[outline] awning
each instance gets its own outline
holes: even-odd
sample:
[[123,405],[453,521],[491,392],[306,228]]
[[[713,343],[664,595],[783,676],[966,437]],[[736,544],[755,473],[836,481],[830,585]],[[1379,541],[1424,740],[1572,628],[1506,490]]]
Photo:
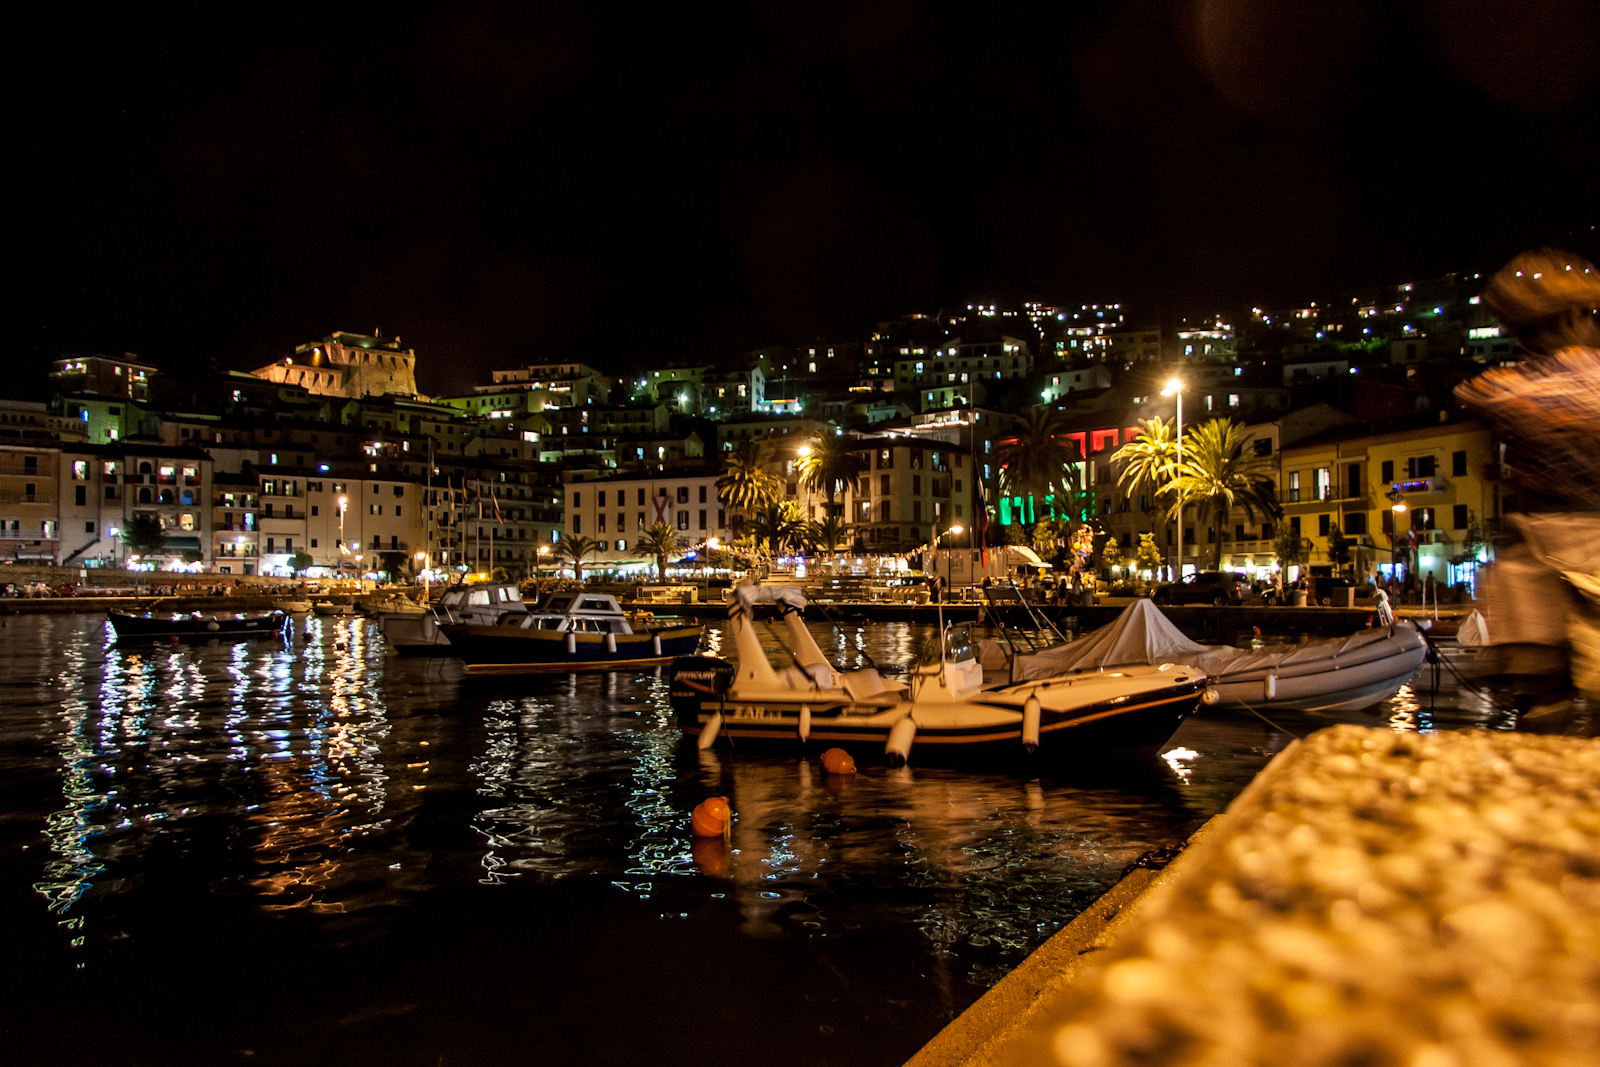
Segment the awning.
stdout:
[[163,550],[199,550],[201,546],[198,536],[169,536],[164,537]]

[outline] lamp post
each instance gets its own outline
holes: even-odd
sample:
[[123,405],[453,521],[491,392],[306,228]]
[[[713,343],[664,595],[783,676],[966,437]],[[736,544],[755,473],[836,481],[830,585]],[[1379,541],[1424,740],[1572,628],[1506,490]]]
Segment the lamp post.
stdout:
[[546,545],[540,545],[537,551],[538,559],[536,569],[536,577],[542,578],[542,567],[545,563],[545,559],[551,552],[550,546]]
[[[1391,538],[1391,571],[1395,566],[1401,533],[1401,519],[1408,511],[1404,496],[1397,486],[1392,486],[1390,492],[1386,496],[1391,502],[1394,518],[1392,523],[1393,531]],[[1410,552],[1408,547],[1407,554],[1407,585],[1409,581],[1411,568],[1410,563]]]
[[[953,545],[947,545],[947,591],[953,586]],[[954,524],[945,532],[952,537],[959,536],[965,529],[959,524]]]
[[[1176,401],[1176,431],[1177,457],[1174,472],[1174,481],[1178,477],[1181,470],[1183,449],[1182,408],[1183,382],[1176,378],[1171,378],[1162,391],[1162,396],[1174,396]],[[1175,575],[1175,581],[1182,582],[1182,556],[1184,544],[1183,510],[1182,501],[1180,496],[1178,510],[1177,535],[1177,565]]]

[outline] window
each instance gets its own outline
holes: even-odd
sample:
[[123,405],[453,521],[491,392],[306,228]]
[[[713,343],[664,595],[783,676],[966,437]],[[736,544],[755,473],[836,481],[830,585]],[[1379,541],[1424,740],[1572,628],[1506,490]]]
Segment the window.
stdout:
[[637,491],[637,505],[643,507],[646,502],[646,490],[640,487]]
[[572,507],[575,509],[581,507],[581,492],[575,492],[572,495]]
[[310,505],[310,515],[313,517],[317,517],[319,513],[319,505]]
[[636,529],[641,530],[646,529],[646,512],[638,512]]
[[922,479],[920,475],[913,475],[912,480],[912,489],[913,495],[921,496],[922,491]]
[[318,539],[313,537],[310,541],[310,546],[313,550],[318,547]]
[[1291,536],[1298,538],[1301,536],[1301,520],[1299,516],[1294,516],[1289,518],[1289,527]]
[[396,497],[403,497],[404,493],[404,487],[400,485],[395,485],[393,488],[393,495]]
[[1412,530],[1434,530],[1435,509],[1431,507],[1422,508],[1412,508],[1410,512]]
[[602,512],[598,514],[597,521],[598,519],[597,532],[600,533],[604,533],[607,531],[606,518],[606,514]]
[[1386,460],[1381,462],[1381,475],[1380,480],[1385,484],[1391,484],[1394,480],[1394,464],[1392,460]]
[[677,503],[682,504],[688,503],[689,499],[689,488],[686,486],[679,486],[677,489]]
[[383,505],[377,504],[371,504],[369,507],[369,514],[374,515],[382,515],[383,511]]
[[87,485],[75,486],[75,505],[82,506],[86,505],[87,499]]
[[1367,533],[1366,514],[1361,512],[1345,513],[1343,532],[1347,535],[1354,537],[1362,536]]
[[576,514],[572,516],[572,530],[574,534],[581,534],[582,530],[582,516]]
[[880,495],[887,496],[890,492],[890,475],[880,475]]
[[[1468,507],[1464,504],[1458,504],[1453,506],[1452,525],[1454,529],[1463,530],[1467,528],[1469,524],[1468,513]],[[1458,453],[1455,455],[1464,457],[1464,453]]]
[[677,528],[685,531],[689,529],[689,512],[686,510],[679,510],[677,513]]
[[698,512],[698,530],[706,530],[708,527],[708,513],[706,509],[700,509]]
[[73,478],[77,480],[87,480],[88,476],[88,461],[74,461],[72,465]]
[[1452,453],[1452,476],[1459,477],[1467,475],[1467,454],[1465,450],[1457,450]]
[[96,523],[93,521],[85,521],[85,533],[92,534],[96,532]]
[[1394,534],[1394,512],[1387,509],[1381,512],[1381,529],[1384,534]]
[[597,491],[597,507],[602,508],[606,508],[606,491]]
[[1289,497],[1289,502],[1298,502],[1300,499],[1300,471],[1293,471],[1288,475]]
[[1363,489],[1361,474],[1361,463],[1352,463],[1347,468],[1347,496],[1352,498],[1361,496]]
[[1274,540],[1274,528],[1272,523],[1264,521],[1261,525],[1261,540]]
[[1328,514],[1320,514],[1318,517],[1318,536],[1323,537],[1329,536],[1331,529],[1331,516]]
[[1314,500],[1329,500],[1332,494],[1331,481],[1331,468],[1318,468],[1313,473]]
[[1408,470],[1408,476],[1415,479],[1428,478],[1435,474],[1435,457],[1431,455],[1410,457],[1407,462]]

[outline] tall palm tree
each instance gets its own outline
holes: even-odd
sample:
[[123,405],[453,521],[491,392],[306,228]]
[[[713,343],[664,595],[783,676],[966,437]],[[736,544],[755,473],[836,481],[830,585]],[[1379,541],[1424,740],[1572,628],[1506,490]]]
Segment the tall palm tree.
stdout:
[[1001,441],[995,451],[995,458],[1000,467],[1000,489],[1007,496],[1032,496],[1040,498],[1059,493],[1064,511],[1067,492],[1077,487],[1076,471],[1070,467],[1083,459],[1077,443],[1067,436],[1066,420],[1060,413],[1046,406],[1036,406],[1025,410],[1019,417],[1014,433]]
[[[1122,464],[1118,477],[1118,485],[1126,495],[1133,496],[1141,489],[1145,490],[1153,504],[1161,494],[1169,493],[1176,473],[1177,443],[1174,420],[1164,420],[1158,416],[1147,420],[1140,420],[1142,431],[1138,436],[1124,444],[1112,457],[1113,462]],[[1144,510],[1149,516],[1158,513],[1159,509],[1153,506]]]
[[576,579],[581,585],[583,561],[585,557],[598,549],[599,542],[595,539],[585,536],[580,535],[560,540],[555,547],[557,556],[572,563]]
[[780,483],[778,477],[763,466],[766,448],[752,441],[747,441],[740,449],[727,455],[722,473],[716,481],[718,497],[730,507],[746,515],[758,511],[780,496]]
[[868,460],[864,453],[851,447],[851,443],[837,434],[823,433],[806,442],[810,452],[801,458],[798,465],[801,485],[811,492],[820,492],[826,497],[827,515],[836,515],[835,498],[843,488],[859,489],[859,482],[868,469]]
[[1184,457],[1172,486],[1174,501],[1169,510],[1170,516],[1179,517],[1184,506],[1196,504],[1201,518],[1209,517],[1213,524],[1213,555],[1219,566],[1222,532],[1235,507],[1242,507],[1250,521],[1254,523],[1257,512],[1275,519],[1282,515],[1274,484],[1268,476],[1269,465],[1265,458],[1246,451],[1247,436],[1243,426],[1228,419],[1217,419],[1190,428],[1184,439]]
[[658,568],[658,580],[665,582],[665,567],[670,557],[679,553],[683,546],[676,528],[666,523],[655,523],[637,537],[634,543],[633,552],[637,555],[654,557]]

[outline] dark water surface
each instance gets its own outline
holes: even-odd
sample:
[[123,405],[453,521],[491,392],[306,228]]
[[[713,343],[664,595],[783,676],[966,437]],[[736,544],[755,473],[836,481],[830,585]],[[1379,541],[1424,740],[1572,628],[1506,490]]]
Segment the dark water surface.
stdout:
[[[1163,761],[1066,780],[875,766],[842,783],[808,760],[696,754],[672,727],[664,681],[652,673],[465,680],[458,662],[395,658],[364,619],[298,621],[293,642],[116,645],[103,617],[20,616],[0,632],[0,883],[7,936],[7,1040],[11,1062],[330,1064],[899,1064],[1110,885],[1142,851],[1178,842],[1225,805],[1288,739],[1326,721],[1204,714],[1182,727]],[[1448,686],[1434,699],[1407,689],[1365,721],[1401,729],[1510,724],[1486,699]],[[868,652],[879,664],[909,663],[928,629],[901,624],[814,630],[824,647]],[[691,841],[687,815],[702,798],[726,793],[738,818],[731,848]]]

